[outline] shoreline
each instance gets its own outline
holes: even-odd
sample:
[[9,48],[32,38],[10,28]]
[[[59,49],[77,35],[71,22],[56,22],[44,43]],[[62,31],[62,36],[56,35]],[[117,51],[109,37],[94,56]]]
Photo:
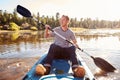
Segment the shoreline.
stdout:
[[11,32],[32,32],[32,30],[22,30],[14,31],[4,30],[0,30],[0,33]]
[[[91,29],[82,28],[76,27],[68,27],[75,32],[80,31],[82,32],[83,31],[96,30],[120,30],[120,28],[112,28],[114,29],[110,28],[103,28]],[[36,32],[38,31],[30,30],[19,30],[15,31],[5,30],[0,30],[0,33],[9,32]],[[41,30],[39,31],[43,31],[45,30]]]

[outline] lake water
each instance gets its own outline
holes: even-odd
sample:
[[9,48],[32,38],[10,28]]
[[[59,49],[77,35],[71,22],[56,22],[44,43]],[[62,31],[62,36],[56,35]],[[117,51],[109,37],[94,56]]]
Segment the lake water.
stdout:
[[[114,73],[107,73],[107,75],[101,76],[96,76],[97,80],[120,80],[120,45],[120,30],[106,30],[102,31],[98,30],[92,30],[87,33],[81,34],[82,33],[77,33],[77,40],[80,47],[81,48],[91,55],[95,57],[99,57],[104,59],[114,66],[118,70]],[[38,57],[43,55],[48,52],[49,47],[53,40],[52,39],[47,39],[43,38],[43,32],[30,32],[26,31],[28,32],[8,32],[0,33],[0,58],[15,58],[20,57],[18,58],[29,57]],[[88,66],[94,75],[96,72],[96,70],[97,68],[94,63],[92,59],[84,53],[83,53],[78,50],[76,52],[81,55],[86,62]]]

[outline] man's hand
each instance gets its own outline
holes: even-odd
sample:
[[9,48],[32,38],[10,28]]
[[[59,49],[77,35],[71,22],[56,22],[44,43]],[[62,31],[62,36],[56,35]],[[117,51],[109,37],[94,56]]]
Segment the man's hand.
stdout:
[[50,25],[45,25],[45,28],[46,30],[51,29]]
[[75,44],[73,45],[77,48],[79,48],[78,44]]

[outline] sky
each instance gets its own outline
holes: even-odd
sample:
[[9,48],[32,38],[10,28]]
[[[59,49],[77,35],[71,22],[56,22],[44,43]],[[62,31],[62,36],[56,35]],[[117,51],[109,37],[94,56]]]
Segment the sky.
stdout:
[[78,19],[83,18],[87,18],[103,20],[112,20],[110,21],[116,20],[120,20],[120,0],[0,0],[0,10],[7,10],[7,12],[13,12],[13,11],[16,7],[17,5],[21,5],[25,7],[31,11],[32,13],[37,14],[37,12],[39,12],[41,17],[43,15],[48,16],[55,16],[58,11],[60,13],[60,17],[62,15],[67,15],[71,18],[76,18]]

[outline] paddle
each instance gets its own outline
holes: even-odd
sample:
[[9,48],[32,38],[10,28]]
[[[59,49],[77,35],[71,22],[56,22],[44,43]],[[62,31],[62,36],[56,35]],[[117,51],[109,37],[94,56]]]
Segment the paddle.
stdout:
[[[112,66],[112,65],[103,59],[98,57],[94,57],[89,54],[82,49],[78,47],[77,47],[80,51],[85,53],[86,54],[91,57],[96,65],[97,66],[102,70],[106,72],[113,72],[117,69],[116,68]],[[17,8],[17,12],[23,16],[26,17],[34,19],[36,21],[38,21],[37,19],[32,16],[31,17],[31,12],[27,9],[23,7],[20,5],[18,5]],[[48,29],[53,32],[60,37],[73,45],[73,43],[68,40],[64,37],[59,34],[55,31],[51,29]],[[41,23],[44,27],[45,25],[39,21],[40,25]]]

